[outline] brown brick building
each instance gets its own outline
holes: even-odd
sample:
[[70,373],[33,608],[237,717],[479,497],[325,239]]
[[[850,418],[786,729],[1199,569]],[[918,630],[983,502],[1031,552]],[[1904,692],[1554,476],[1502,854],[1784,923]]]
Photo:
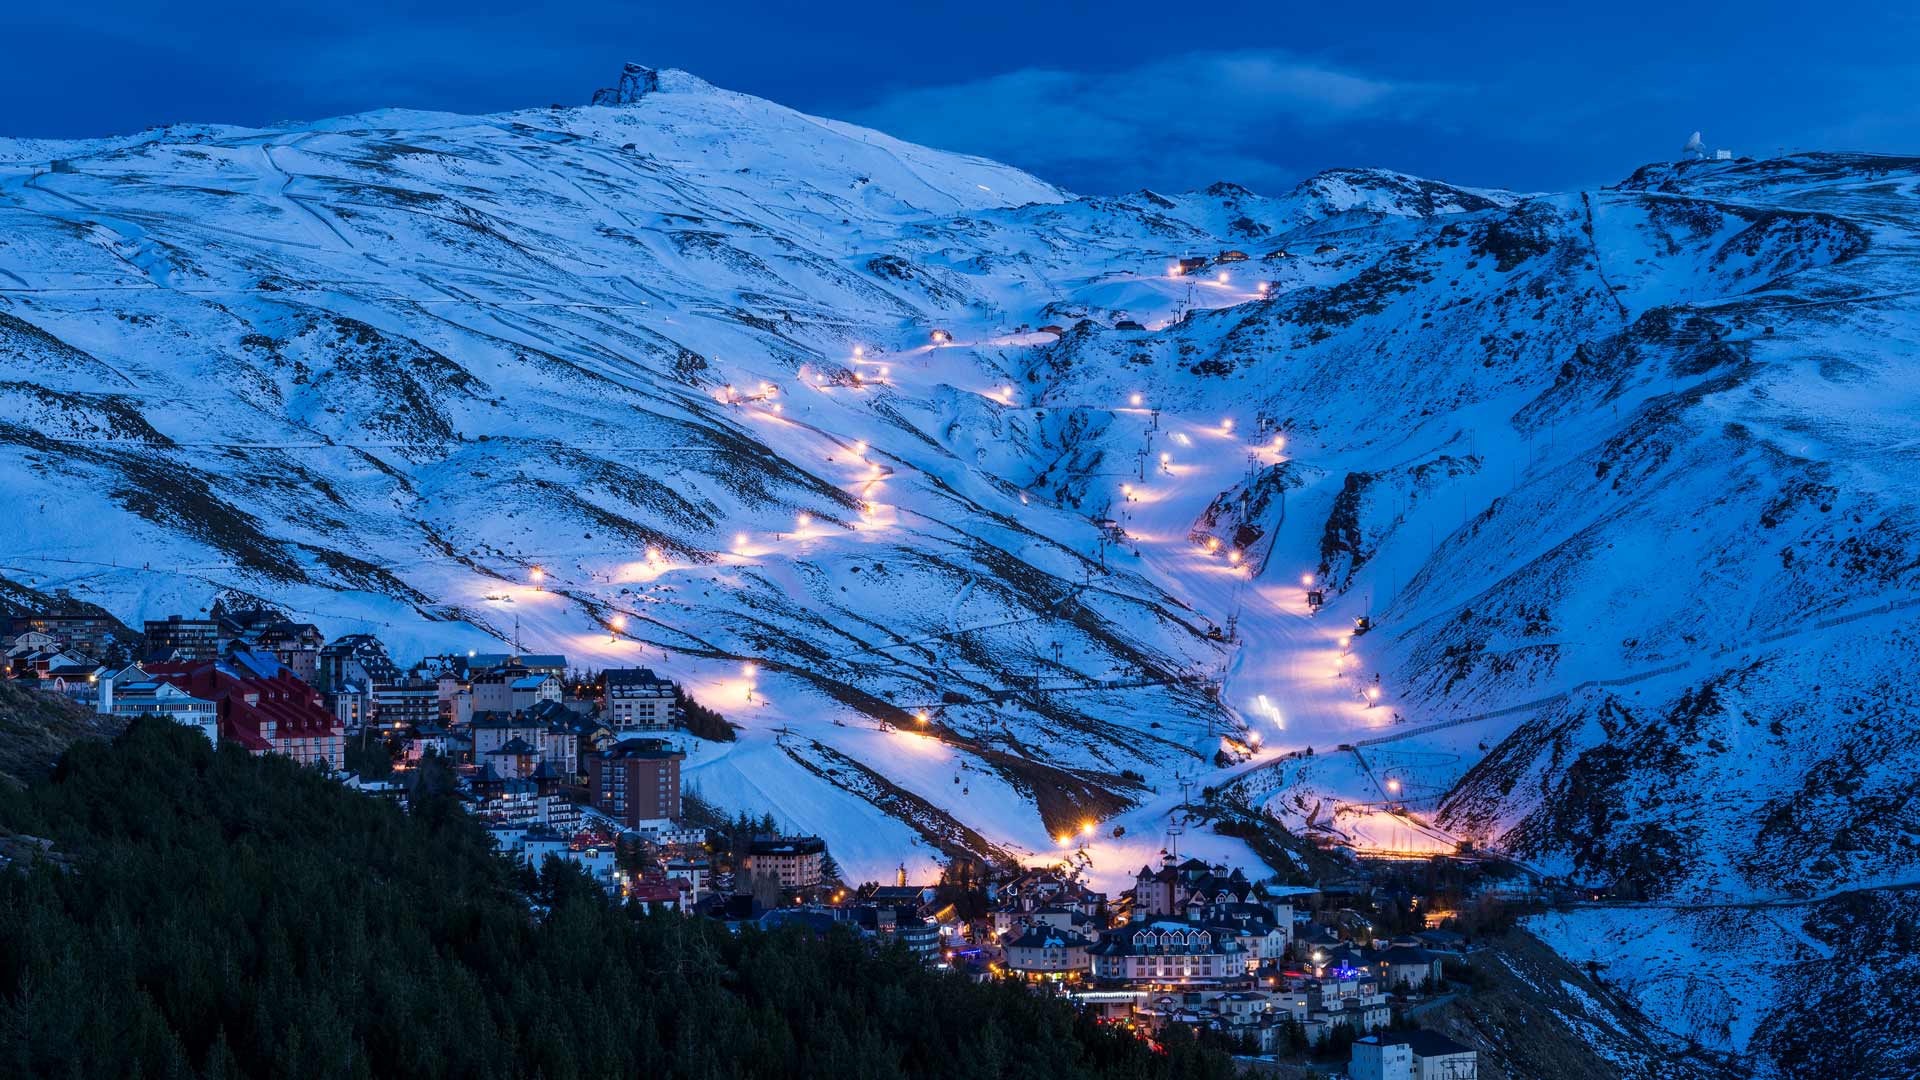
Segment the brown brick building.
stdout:
[[686,755],[658,740],[629,738],[610,749],[587,757],[590,802],[593,806],[632,829],[646,822],[677,821],[681,813],[681,763]]

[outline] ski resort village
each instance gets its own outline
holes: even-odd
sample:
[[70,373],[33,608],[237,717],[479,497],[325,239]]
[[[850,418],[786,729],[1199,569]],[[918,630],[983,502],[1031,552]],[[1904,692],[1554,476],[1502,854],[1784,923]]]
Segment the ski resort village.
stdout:
[[712,86],[688,73],[630,65],[586,104],[482,116],[391,110],[262,128],[182,124],[99,141],[0,140],[0,693],[103,731],[170,720],[231,752],[290,757],[375,800],[451,793],[529,873],[568,863],[647,916],[864,937],[960,979],[1017,983],[1158,1046],[1173,1028],[1210,1033],[1255,1075],[1379,1078],[1894,1076],[1915,1059],[1920,933],[1920,725],[1920,378],[1915,378],[1920,161],[1864,155],[1684,155],[1589,191],[1526,194],[1346,168],[1267,195],[1224,181],[1200,191],[1079,197],[1006,165],[918,146]]

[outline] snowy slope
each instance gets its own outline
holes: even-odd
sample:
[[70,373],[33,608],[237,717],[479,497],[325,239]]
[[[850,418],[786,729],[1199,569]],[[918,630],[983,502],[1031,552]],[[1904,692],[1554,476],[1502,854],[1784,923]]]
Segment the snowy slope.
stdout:
[[[1774,903],[1915,882],[1920,828],[1905,787],[1919,760],[1911,673],[1920,667],[1920,515],[1916,514],[1914,199],[1920,162],[1823,154],[1784,161],[1648,170],[1618,189],[1551,197],[1342,238],[1341,250],[1318,256],[1328,277],[1150,335],[1087,334],[1066,340],[1039,360],[1062,401],[1138,391],[1170,411],[1265,413],[1285,440],[1287,461],[1256,457],[1210,501],[1198,524],[1263,569],[1244,610],[1303,614],[1302,573],[1329,589],[1330,605],[1301,630],[1279,620],[1246,639],[1227,698],[1253,715],[1259,694],[1280,705],[1285,732],[1322,752],[1244,774],[1235,788],[1301,827],[1393,850],[1441,849],[1463,838],[1502,848],[1541,870],[1652,904],[1610,915],[1622,942],[1669,919],[1672,903]],[[1722,1052],[1772,1052],[1803,1000],[1731,983],[1711,991],[1741,1008],[1707,1027],[1673,1013],[1674,1029]],[[1747,970],[1763,937],[1728,932],[1696,940],[1708,984],[1723,968],[1773,989],[1780,980]],[[1365,613],[1380,628],[1342,648],[1350,619]],[[1141,444],[1118,438],[1105,451],[1130,456]]]
[[[1648,167],[1615,189],[1521,197],[1371,170],[1335,170],[1271,197],[1223,183],[1199,192],[1078,198],[1003,165],[927,149],[637,66],[593,106],[479,117],[388,111],[260,130],[184,126],[84,144],[0,143],[0,484],[17,512],[0,555],[0,595],[64,586],[129,620],[203,608],[217,592],[266,598],[338,632],[378,630],[402,657],[511,639],[588,664],[648,663],[744,725],[739,744],[695,746],[689,776],[706,797],[827,834],[850,875],[924,874],[942,851],[1026,857],[1097,817],[1087,856],[1108,888],[1158,854],[1182,778],[1362,847],[1432,851],[1466,837],[1623,898],[1596,930],[1628,941],[1679,904],[1799,903],[1914,880],[1915,595],[1920,593],[1913,262],[1920,162],[1846,154]],[[1739,985],[1711,1049],[1777,1056],[1788,1001]],[[1182,849],[1252,861],[1236,840],[1189,832]],[[1732,948],[1738,935],[1698,935],[1688,949]],[[1302,576],[1327,590],[1328,607],[1310,613]]]

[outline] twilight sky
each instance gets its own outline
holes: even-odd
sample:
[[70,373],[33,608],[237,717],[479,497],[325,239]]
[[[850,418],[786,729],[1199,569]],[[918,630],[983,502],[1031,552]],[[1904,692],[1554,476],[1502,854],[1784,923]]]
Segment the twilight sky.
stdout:
[[1067,2],[691,3],[333,0],[325,4],[227,0],[6,0],[0,14],[0,135],[72,137],[118,133],[176,120],[255,124],[398,105],[474,113],[584,100],[627,60],[686,69],[715,83],[816,113],[868,124],[917,142],[999,158],[1079,192],[1196,188],[1226,178],[1269,192],[1326,167],[1383,166],[1462,183],[1540,190],[1613,182],[1643,162],[1674,156],[1689,132],[1701,128],[1709,145],[1760,156],[1791,148],[1920,152],[1920,7],[1841,0],[1809,4],[1619,0],[1564,10],[1492,0],[1467,6],[1378,0],[1360,4]]

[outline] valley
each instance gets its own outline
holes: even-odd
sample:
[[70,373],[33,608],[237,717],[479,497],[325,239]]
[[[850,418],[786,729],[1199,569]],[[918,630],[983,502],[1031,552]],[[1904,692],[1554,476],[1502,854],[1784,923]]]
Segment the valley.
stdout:
[[[1541,915],[1529,928],[1573,964],[1594,959],[1656,1025],[1712,1054],[1791,1064],[1833,999],[1915,977],[1905,953],[1877,946],[1862,972],[1820,974],[1864,909],[1908,925],[1920,816],[1910,792],[1920,711],[1920,405],[1915,387],[1920,160],[1838,154],[1650,165],[1608,189],[1549,195],[1468,189],[1377,170],[1334,170],[1270,197],[1224,182],[1197,193],[1076,196],[1005,165],[929,149],[713,87],[685,72],[629,72],[591,105],[476,117],[392,110],[257,130],[188,124],[90,143],[0,142],[0,587],[27,599],[62,589],[132,622],[228,600],[267,603],[340,634],[372,631],[409,656],[447,648],[564,653],[580,669],[652,666],[739,726],[737,741],[691,746],[686,784],[705,801],[824,836],[851,880],[927,877],[955,853],[1028,860],[1070,851],[1099,889],[1122,889],[1164,850],[1258,868],[1247,842],[1183,822],[1202,790],[1329,848],[1413,857],[1471,846],[1608,899]],[[1890,1018],[1857,1052],[1895,1055],[1912,1022]]]

